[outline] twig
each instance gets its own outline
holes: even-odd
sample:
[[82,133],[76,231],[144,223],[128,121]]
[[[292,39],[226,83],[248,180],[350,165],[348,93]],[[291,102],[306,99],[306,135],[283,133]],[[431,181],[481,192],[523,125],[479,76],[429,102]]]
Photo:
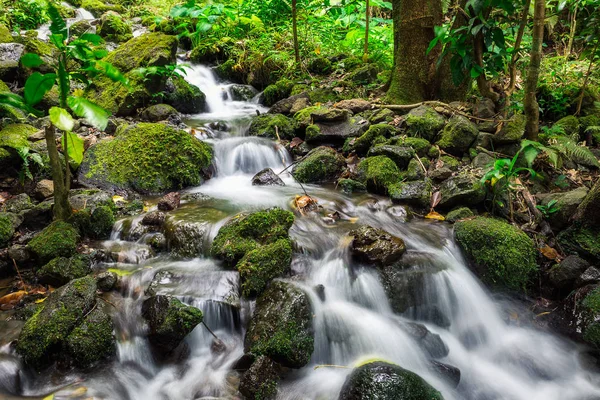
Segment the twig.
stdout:
[[218,338],[214,332],[208,327],[204,321],[202,321],[202,323],[205,327],[211,334],[214,338],[222,342],[220,338]]
[[350,369],[351,368],[347,366],[337,365],[326,364],[322,364],[314,367],[314,370],[321,368],[327,367],[330,368]]
[[114,307],[116,309],[118,309],[116,305],[109,301],[105,299],[100,296],[98,296],[96,297],[103,301]]
[[511,158],[511,157],[505,154],[491,151],[484,148],[480,146],[477,146],[476,149],[478,151],[486,154],[490,156],[495,158],[499,157],[504,158]]
[[278,126],[275,126],[275,131],[277,138],[278,142],[281,142],[281,138],[280,138],[278,130]]
[[509,122],[512,120],[500,119],[492,119],[476,117],[461,111],[445,103],[438,101],[424,101],[422,102],[413,104],[405,105],[390,105],[374,104],[373,107],[380,108],[386,108],[392,110],[410,110],[418,107],[424,105],[435,107],[441,107],[445,108],[450,111],[457,114],[473,120],[487,122]]
[[427,175],[428,177],[428,173],[424,165],[420,159],[416,154],[414,157],[418,162],[423,170],[423,171],[426,177]]
[[288,166],[278,173],[276,174],[279,175],[281,174],[290,168],[291,167],[300,162],[304,160],[307,156],[304,156],[299,159],[293,162]]
[[25,284],[21,274],[17,266],[15,259],[14,258],[12,259],[14,266],[14,267],[18,275],[22,286],[25,288]]

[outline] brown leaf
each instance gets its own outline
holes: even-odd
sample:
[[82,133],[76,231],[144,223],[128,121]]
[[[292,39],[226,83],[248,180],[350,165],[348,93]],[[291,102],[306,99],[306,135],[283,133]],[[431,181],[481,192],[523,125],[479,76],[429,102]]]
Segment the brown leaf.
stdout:
[[294,137],[290,143],[290,148],[294,148],[294,147],[298,146],[304,142],[301,138],[297,137]]
[[302,195],[304,196],[297,196],[295,199],[295,205],[302,215],[303,214],[307,212],[314,211],[316,210],[318,206],[318,202],[313,198],[307,195]]
[[21,300],[21,298],[27,294],[27,291],[23,290],[19,290],[19,291],[8,294],[2,297],[0,297],[0,304],[2,307],[2,309],[9,309],[13,307]]
[[552,260],[556,260],[560,258],[560,256],[556,250],[546,245],[542,249],[541,247],[540,251],[547,259]]
[[445,217],[438,213],[434,211],[432,211],[426,215],[425,218],[427,219],[431,219],[435,220],[444,221],[445,219]]
[[441,196],[441,192],[439,191],[437,191],[433,193],[430,200],[430,208],[433,209],[439,204],[442,198]]

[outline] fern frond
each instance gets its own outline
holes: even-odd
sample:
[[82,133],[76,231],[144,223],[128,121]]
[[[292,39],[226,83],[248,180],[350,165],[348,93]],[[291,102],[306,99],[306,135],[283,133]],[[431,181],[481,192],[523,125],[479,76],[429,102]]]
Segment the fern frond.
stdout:
[[556,137],[552,139],[554,143],[549,147],[555,150],[561,154],[566,158],[578,164],[593,167],[600,168],[600,164],[598,160],[588,148],[578,145],[575,141],[568,137]]

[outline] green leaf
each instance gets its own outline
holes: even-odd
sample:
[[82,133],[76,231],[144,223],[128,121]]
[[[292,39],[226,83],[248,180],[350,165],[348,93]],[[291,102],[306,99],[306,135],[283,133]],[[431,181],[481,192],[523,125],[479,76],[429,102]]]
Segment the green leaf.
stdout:
[[56,74],[51,73],[47,74],[42,74],[38,72],[34,72],[27,80],[25,84],[24,91],[24,96],[25,102],[29,105],[33,106],[40,102],[45,94],[53,87],[56,81]]
[[47,14],[51,20],[51,24],[49,28],[51,33],[55,35],[63,35],[65,38],[67,35],[67,26],[65,20],[61,17],[60,13],[55,5],[49,2],[47,10]]
[[115,82],[120,82],[128,85],[128,80],[120,71],[120,70],[109,63],[104,61],[97,61],[95,66],[98,71],[99,72]]
[[49,111],[50,121],[57,127],[61,130],[69,132],[73,130],[75,121],[74,120],[67,110],[59,107],[52,107]]
[[522,153],[526,161],[528,166],[531,167],[531,166],[535,160],[539,153],[538,149],[532,146],[527,146],[522,149]]
[[90,43],[94,45],[99,45],[99,44],[103,43],[104,40],[98,35],[90,33],[84,33],[77,39],[80,40],[85,41]]
[[83,159],[84,151],[84,141],[77,134],[70,132],[64,132],[62,139],[62,144],[63,148],[66,148],[70,161],[71,167],[78,168],[81,163]]
[[21,63],[24,67],[31,68],[36,68],[44,64],[44,62],[40,57],[38,54],[32,53],[28,53],[21,57]]
[[70,96],[67,100],[68,105],[77,116],[84,118],[95,127],[100,130],[104,130],[108,123],[109,112],[96,104],[91,102],[88,100],[80,97]]
[[0,92],[0,105],[9,107],[33,114],[39,117],[43,116],[42,112],[33,108],[30,105],[26,104],[22,96],[9,92]]

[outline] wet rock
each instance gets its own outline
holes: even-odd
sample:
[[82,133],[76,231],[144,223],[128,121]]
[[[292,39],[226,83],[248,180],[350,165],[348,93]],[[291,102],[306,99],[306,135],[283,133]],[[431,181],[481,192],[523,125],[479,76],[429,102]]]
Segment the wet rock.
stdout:
[[52,196],[53,196],[54,190],[54,185],[52,180],[49,180],[45,179],[40,181],[36,184],[34,195],[35,193],[35,197],[39,200],[44,200]]
[[466,207],[460,207],[449,212],[446,216],[446,221],[453,223],[463,219],[469,218],[475,215],[472,210]]
[[[269,111],[270,114],[282,114],[287,116],[292,115],[304,108],[308,107],[310,102],[307,92],[301,93],[279,101],[274,104]],[[304,107],[300,107],[301,104]]]
[[600,270],[594,267],[590,267],[581,274],[578,278],[575,283],[575,287],[578,288],[591,284],[594,284],[600,282]]
[[283,238],[273,243],[264,245],[257,249],[251,250],[245,254],[243,258],[237,263],[236,267],[240,274],[242,294],[246,297],[252,297],[258,295],[263,292],[271,280],[284,273],[290,267],[292,256],[292,250],[291,241],[287,238]]
[[350,232],[349,235],[354,237],[351,246],[352,255],[359,260],[371,264],[375,264],[381,266],[391,265],[402,257],[406,250],[406,246],[401,238],[396,237],[381,229],[375,228],[368,226],[363,226]]
[[15,232],[15,221],[14,214],[6,213],[0,213],[0,247],[4,247],[8,245],[13,236]]
[[97,34],[109,42],[121,43],[127,41],[133,37],[131,28],[116,12],[108,11],[101,16],[100,21],[97,27]]
[[450,154],[460,157],[468,150],[477,137],[479,132],[476,126],[466,118],[461,116],[455,116],[450,119],[448,123],[444,128],[436,144],[443,150]]
[[168,120],[172,115],[178,115],[177,110],[171,106],[166,104],[156,104],[144,109],[140,115],[140,118],[145,121],[152,122],[156,122]]
[[587,261],[575,255],[570,255],[563,260],[558,264],[551,268],[549,272],[549,279],[553,286],[559,289],[565,289],[570,291],[577,279],[591,266]]
[[25,51],[25,46],[18,43],[2,43],[0,46],[0,80],[9,82],[14,80],[17,78],[19,71],[19,62]]
[[0,393],[10,394],[15,396],[20,394],[22,389],[20,374],[20,366],[17,357],[12,357],[6,354],[2,354],[0,357]]
[[349,194],[354,193],[362,193],[367,191],[366,185],[362,183],[352,179],[348,179],[344,178],[345,179],[339,179],[337,183],[338,187],[344,192]]
[[371,103],[363,99],[351,99],[347,100],[342,100],[334,104],[335,109],[336,108],[348,110],[355,114],[371,109]]
[[409,163],[414,157],[415,153],[414,149],[410,147],[406,147],[389,145],[378,145],[373,147],[368,151],[367,156],[378,156],[382,155],[387,157],[394,161],[400,169],[406,169]]
[[454,226],[455,237],[459,245],[482,280],[491,285],[502,286],[514,290],[524,290],[530,282],[533,275],[538,269],[536,260],[538,252],[534,242],[529,236],[519,229],[501,220],[481,217],[457,222]]
[[446,209],[458,206],[474,206],[480,204],[485,198],[486,194],[485,189],[477,177],[463,174],[453,177],[452,177],[442,183],[440,187],[441,197],[442,198],[439,204],[439,208],[446,208]]
[[240,393],[248,399],[262,399],[267,400],[275,398],[277,391],[277,386],[279,379],[278,371],[279,369],[275,362],[269,358],[264,356],[259,356],[253,363],[251,367],[245,372],[241,379],[239,389]]
[[[164,101],[179,112],[185,114],[192,114],[204,112],[206,109],[206,96],[198,87],[189,83],[180,75],[175,75],[167,80],[165,89],[166,95]],[[171,111],[167,119],[172,123],[179,118],[179,114],[173,114]]]
[[40,283],[47,284],[56,287],[62,286],[72,280],[83,277],[91,272],[91,261],[88,255],[76,255],[70,258],[62,257],[57,257],[46,264],[38,271],[38,275]]
[[183,340],[203,319],[203,313],[198,309],[184,304],[174,297],[162,295],[156,295],[145,300],[142,305],[142,315],[148,323],[150,331],[148,337],[151,344],[162,352],[169,353],[176,349]]
[[180,257],[191,258],[198,257],[202,254],[204,239],[208,229],[207,222],[192,222],[182,221],[171,218],[166,221],[165,226],[165,236],[167,240],[168,246],[171,252]]
[[150,234],[146,235],[145,242],[150,247],[155,251],[158,252],[164,251],[168,249],[168,243],[165,235],[159,232]]
[[[380,144],[387,144],[387,139],[398,134],[397,129],[390,125],[386,124],[378,124],[372,125],[358,138],[350,138],[344,143],[343,150],[346,153],[354,152],[360,156],[366,155],[371,147]],[[399,144],[397,143],[389,143],[392,144]]]
[[113,335],[114,325],[111,317],[99,308],[95,308],[85,316],[83,322],[73,329],[67,338],[66,343],[66,351],[72,363],[76,366],[82,368],[87,368],[93,365],[99,361],[111,357],[116,351],[116,341]]
[[368,400],[372,399],[391,400],[407,400],[411,399],[420,400],[443,400],[442,395],[434,388],[418,375],[397,365],[381,361],[374,361],[355,368],[346,380],[339,395],[338,400]]
[[118,276],[115,272],[106,271],[101,273],[96,276],[97,289],[103,292],[108,292],[114,289],[117,284]]
[[346,165],[345,159],[333,149],[329,147],[322,146],[310,151],[306,157],[293,168],[292,173],[295,179],[302,183],[311,183],[327,181],[334,181],[341,173]]
[[281,178],[270,168],[266,168],[256,174],[252,179],[252,185],[259,186],[285,186],[285,184]]
[[434,141],[446,123],[444,118],[432,108],[428,106],[419,106],[408,113],[405,118],[406,128],[407,126],[407,132],[410,136],[415,137],[423,138],[429,141]]
[[171,211],[176,209],[180,206],[181,197],[179,192],[171,192],[159,199],[157,206],[158,210],[163,211]]
[[86,33],[90,33],[95,34],[96,32],[96,27],[91,24],[90,21],[86,20],[81,20],[74,22],[70,27],[70,34],[75,37],[81,36],[82,34]]
[[248,327],[244,343],[245,352],[266,356],[284,366],[292,368],[301,368],[309,362],[313,351],[314,341],[311,306],[308,296],[301,290],[289,283],[274,280],[266,291],[258,298],[255,311]]
[[385,195],[393,191],[396,184],[398,184],[401,178],[401,172],[392,160],[385,156],[376,156],[363,159],[358,165],[356,170],[357,180],[365,184],[369,192]]
[[417,181],[409,181],[396,184],[391,186],[389,192],[390,199],[395,203],[411,205],[417,207],[425,208],[429,206],[432,190],[431,180],[427,179]]
[[49,224],[52,220],[52,211],[53,201],[50,199],[37,204],[31,208],[21,212],[19,215],[21,221],[20,226],[29,229],[37,229],[41,226],[45,226]]
[[250,353],[247,353],[243,355],[232,365],[231,369],[235,371],[240,371],[244,372],[248,370],[252,365],[256,359],[256,357]]
[[358,117],[353,117],[348,119],[337,122],[315,122],[307,127],[305,136],[308,143],[315,144],[321,144],[325,143],[332,144],[337,144],[341,145],[347,139],[361,136],[368,128],[366,121]]
[[15,213],[17,214],[21,212],[31,208],[34,206],[29,196],[25,192],[20,194],[12,197],[5,202],[2,209],[6,212]]
[[27,264],[35,257],[26,245],[15,244],[8,248],[8,257],[13,260],[20,265]]
[[257,93],[256,89],[249,85],[234,84],[230,86],[230,91],[232,100],[237,101],[250,101],[255,97]]
[[284,139],[291,140],[295,135],[297,127],[296,121],[281,114],[272,114],[262,114],[254,117],[249,128],[248,135],[269,138],[275,140]]
[[410,309],[425,303],[423,292],[425,288],[425,281],[426,275],[433,273],[433,271],[421,268],[405,268],[401,265],[390,265],[381,269],[380,274],[382,283],[392,309],[396,313],[403,313]]
[[415,158],[410,160],[408,164],[406,174],[405,172],[404,178],[408,181],[418,181],[426,179],[426,171],[430,164],[429,159],[425,158],[418,160]]
[[55,221],[43,230],[29,242],[28,247],[41,262],[47,262],[57,257],[69,257],[75,253],[79,238],[79,234],[73,226],[67,223],[60,221]]
[[160,211],[153,211],[144,215],[144,216],[141,221],[142,226],[143,225],[150,226],[154,226],[158,227],[163,225],[166,219],[166,215],[164,212]]
[[408,322],[410,323],[402,323],[401,325],[406,332],[408,334],[415,339],[421,348],[429,354],[429,356],[435,359],[446,357],[449,353],[449,349],[438,334],[435,334],[428,330],[427,327],[421,324]]
[[457,387],[460,382],[461,374],[460,369],[454,366],[436,361],[431,359],[430,364],[431,370],[450,385],[455,388]]
[[440,182],[444,181],[448,179],[453,175],[453,171],[449,168],[444,166],[440,168],[437,168],[429,172],[429,178],[436,182]]

